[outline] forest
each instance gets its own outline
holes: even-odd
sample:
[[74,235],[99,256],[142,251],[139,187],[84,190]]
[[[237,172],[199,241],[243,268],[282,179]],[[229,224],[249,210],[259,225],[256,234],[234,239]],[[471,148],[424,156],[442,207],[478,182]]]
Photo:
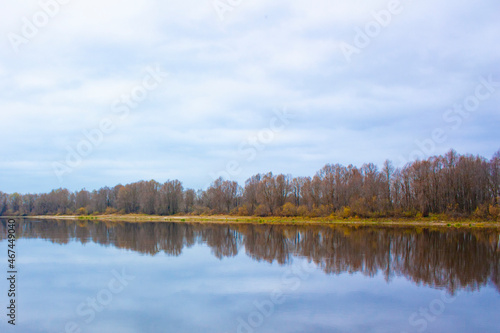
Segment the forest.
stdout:
[[289,175],[268,173],[255,175],[246,180],[244,187],[232,180],[216,179],[206,190],[185,189],[180,180],[169,180],[162,184],[153,180],[102,188],[91,191],[84,189],[73,192],[63,188],[40,194],[0,193],[0,216],[120,214],[189,215],[229,214],[244,216],[289,216],[351,218],[418,218],[432,215],[450,219],[469,217],[491,220],[500,220],[500,149],[489,159],[468,154],[461,155],[451,150],[446,154],[408,163],[403,168],[396,168],[386,159],[381,169],[372,163],[363,164],[360,168],[352,165],[327,164],[312,177],[293,177]]

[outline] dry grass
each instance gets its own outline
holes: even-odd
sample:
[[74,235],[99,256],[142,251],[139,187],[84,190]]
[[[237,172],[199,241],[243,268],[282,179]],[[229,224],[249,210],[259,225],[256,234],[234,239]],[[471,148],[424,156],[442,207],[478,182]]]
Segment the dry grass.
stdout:
[[465,220],[463,221],[455,221],[437,220],[425,218],[417,219],[369,219],[355,218],[343,219],[324,217],[317,217],[313,218],[303,217],[268,217],[246,216],[216,215],[197,216],[191,215],[160,216],[156,215],[132,214],[114,214],[110,215],[91,215],[87,216],[69,215],[32,216],[27,218],[46,219],[60,219],[112,221],[139,222],[151,222],[204,223],[243,223],[266,224],[290,224],[297,225],[320,224],[357,225],[415,226],[438,226],[458,228],[472,228],[477,227],[500,228],[500,223],[496,222]]

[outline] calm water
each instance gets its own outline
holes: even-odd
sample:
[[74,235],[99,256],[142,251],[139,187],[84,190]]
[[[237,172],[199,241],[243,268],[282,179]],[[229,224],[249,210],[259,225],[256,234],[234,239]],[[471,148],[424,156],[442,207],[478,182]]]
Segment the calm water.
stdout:
[[[17,220],[17,317],[15,329],[6,323],[8,282],[4,278],[0,284],[1,310],[0,332],[344,332],[499,332],[500,286],[500,235],[496,230],[447,230],[419,228],[385,228],[363,227],[356,228],[319,226],[213,225],[163,223],[125,223]],[[7,261],[6,220],[0,220],[0,268],[7,275]]]

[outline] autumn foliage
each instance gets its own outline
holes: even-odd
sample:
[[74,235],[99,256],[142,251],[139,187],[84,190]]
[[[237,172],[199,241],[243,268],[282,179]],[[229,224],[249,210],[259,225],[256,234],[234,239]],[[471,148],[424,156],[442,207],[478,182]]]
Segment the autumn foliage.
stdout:
[[76,192],[60,189],[45,194],[7,194],[0,192],[0,215],[99,214],[132,213],[165,215],[186,214],[224,214],[266,216],[288,216],[316,217],[327,216],[344,219],[354,218],[403,217],[409,218],[435,216],[446,218],[458,218],[465,217],[500,220],[500,150],[489,160],[478,156],[458,154],[453,150],[442,156],[435,156],[425,160],[409,163],[401,168],[394,168],[389,160],[380,169],[372,163],[364,164],[359,168],[353,165],[327,164],[312,177],[293,177],[289,175],[268,173],[255,175],[249,178],[242,187],[237,182],[218,178],[205,190],[184,189],[180,180],[171,180],[162,184],[153,180],[102,188],[91,192],[84,189]]

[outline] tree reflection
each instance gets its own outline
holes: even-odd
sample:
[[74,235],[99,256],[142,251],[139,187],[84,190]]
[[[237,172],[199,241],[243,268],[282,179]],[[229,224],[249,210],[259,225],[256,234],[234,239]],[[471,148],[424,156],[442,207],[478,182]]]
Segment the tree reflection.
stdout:
[[[500,293],[500,242],[498,229],[478,229],[472,230],[411,227],[383,227],[309,226],[238,224],[154,223],[125,223],[90,221],[72,221],[52,220],[36,221],[19,219],[17,233],[18,238],[40,238],[64,245],[75,240],[84,244],[90,241],[97,243],[140,252],[149,255],[155,255],[161,252],[176,256],[180,255],[184,247],[189,247],[195,244],[206,244],[218,259],[235,256],[243,247],[246,254],[255,260],[287,264],[297,256],[304,257],[313,262],[327,274],[334,274],[359,272],[371,277],[380,272],[388,282],[395,276],[403,276],[417,284],[423,284],[448,290],[452,293],[460,289],[476,290],[487,284],[493,284]],[[6,220],[2,220],[0,226],[0,240],[6,239],[7,231]]]

